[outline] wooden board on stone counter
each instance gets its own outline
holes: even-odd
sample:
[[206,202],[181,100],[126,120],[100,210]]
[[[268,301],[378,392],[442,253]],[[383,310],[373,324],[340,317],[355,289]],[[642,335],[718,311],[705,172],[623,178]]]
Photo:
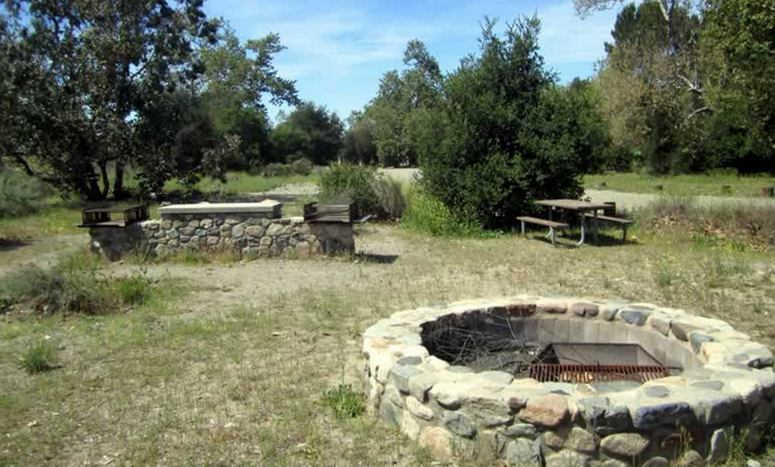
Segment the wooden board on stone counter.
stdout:
[[348,223],[352,222],[353,217],[353,205],[349,203],[323,204],[315,203],[309,203],[304,205],[304,217],[305,221],[318,222],[341,222]]

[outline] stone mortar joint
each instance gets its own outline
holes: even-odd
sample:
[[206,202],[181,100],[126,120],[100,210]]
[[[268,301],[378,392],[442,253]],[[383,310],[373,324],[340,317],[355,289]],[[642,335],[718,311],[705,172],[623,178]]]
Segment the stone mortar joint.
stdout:
[[[365,330],[363,345],[369,389],[369,409],[429,450],[435,457],[446,461],[455,458],[493,460],[510,466],[666,466],[671,462],[717,462],[729,456],[731,443],[740,439],[748,450],[758,449],[774,423],[775,377],[772,352],[725,322],[647,303],[523,295],[510,298],[459,302],[447,306],[420,308],[398,312]],[[466,366],[451,364],[429,352],[424,331],[439,325],[479,323],[482,330],[495,318],[512,323],[524,338],[543,344],[590,343],[637,344],[667,366],[681,369],[680,374],[628,385],[585,383],[540,382],[501,371],[475,371]]]

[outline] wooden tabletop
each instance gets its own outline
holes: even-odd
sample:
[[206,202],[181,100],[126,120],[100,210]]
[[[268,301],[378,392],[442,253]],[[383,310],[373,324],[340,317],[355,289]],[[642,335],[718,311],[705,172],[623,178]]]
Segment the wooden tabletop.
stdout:
[[595,203],[571,199],[552,199],[548,200],[539,200],[535,201],[535,204],[545,206],[571,211],[583,212],[584,211],[592,211],[607,208],[608,205],[601,203]]

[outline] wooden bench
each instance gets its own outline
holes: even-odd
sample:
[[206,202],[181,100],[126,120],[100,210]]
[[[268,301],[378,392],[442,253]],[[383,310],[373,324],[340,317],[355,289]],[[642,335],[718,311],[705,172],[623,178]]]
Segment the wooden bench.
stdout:
[[627,235],[627,227],[635,222],[633,220],[615,217],[603,215],[595,215],[591,213],[588,213],[584,216],[589,219],[596,219],[596,220],[618,225],[622,227],[623,233],[622,242],[625,243]]
[[525,233],[525,224],[532,224],[544,226],[549,228],[549,236],[553,245],[555,244],[555,234],[556,230],[562,230],[570,228],[568,224],[534,217],[526,216],[521,216],[516,218],[521,222],[521,232],[524,237]]

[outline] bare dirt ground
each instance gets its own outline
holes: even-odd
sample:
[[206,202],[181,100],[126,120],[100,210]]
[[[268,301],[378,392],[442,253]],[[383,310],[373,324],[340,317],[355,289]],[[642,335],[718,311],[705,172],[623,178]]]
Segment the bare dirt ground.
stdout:
[[405,256],[409,250],[399,236],[385,234],[385,230],[377,227],[365,227],[358,232],[357,241],[359,255],[354,258],[346,257],[316,258],[303,261],[274,258],[267,258],[224,264],[211,264],[196,266],[172,263],[138,265],[122,263],[112,263],[106,267],[106,274],[127,275],[140,272],[157,279],[175,278],[186,281],[192,288],[186,311],[195,313],[218,308],[226,308],[242,306],[256,307],[279,295],[290,295],[301,291],[314,290],[320,292],[333,291],[352,284],[377,282],[389,269],[377,266],[382,262],[394,261]]

